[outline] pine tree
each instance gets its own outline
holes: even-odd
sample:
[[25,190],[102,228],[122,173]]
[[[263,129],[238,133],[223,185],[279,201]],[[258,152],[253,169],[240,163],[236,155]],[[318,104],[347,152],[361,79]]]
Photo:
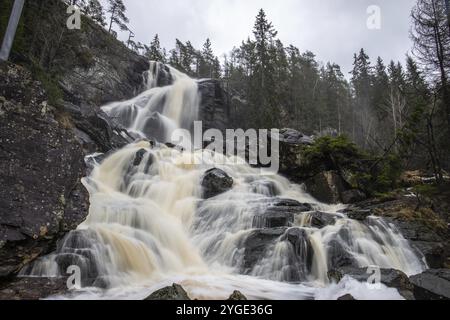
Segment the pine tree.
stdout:
[[378,56],[374,72],[373,83],[373,87],[372,104],[375,110],[378,120],[381,121],[387,116],[386,108],[386,104],[388,100],[389,84],[389,78],[386,70],[386,66],[380,56],[379,58]]
[[127,24],[129,21],[125,14],[126,10],[126,6],[124,5],[123,0],[108,0],[109,6],[108,10],[107,12],[111,14],[110,18],[109,31],[111,33],[113,25],[115,24],[122,30],[126,30],[128,29]]
[[354,61],[351,81],[354,91],[354,98],[353,127],[352,133],[354,142],[355,140],[360,146],[367,147],[373,130],[373,122],[371,102],[372,90],[372,68],[370,62],[369,56],[365,53],[364,49],[361,49],[358,55],[354,54]]
[[158,34],[156,34],[150,45],[150,47],[147,47],[146,54],[147,58],[152,61],[156,61],[160,62],[165,63],[166,61],[165,53],[161,46]]
[[201,53],[199,69],[199,77],[206,78],[213,78],[214,69],[214,65],[216,57],[215,57],[212,49],[212,45],[210,39],[208,38],[205,42]]

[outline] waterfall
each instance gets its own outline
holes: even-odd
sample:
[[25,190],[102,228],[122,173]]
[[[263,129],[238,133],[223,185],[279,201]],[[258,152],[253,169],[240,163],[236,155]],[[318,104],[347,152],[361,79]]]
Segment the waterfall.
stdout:
[[[370,217],[367,223],[357,222],[338,212],[345,206],[322,204],[305,192],[303,188],[278,175],[262,176],[259,170],[243,162],[231,164],[221,158],[228,156],[204,150],[183,151],[141,139],[95,163],[92,173],[82,181],[90,194],[90,210],[86,221],[62,240],[54,253],[41,259],[21,272],[25,276],[60,276],[65,274],[68,266],[77,264],[83,272],[83,289],[63,298],[144,298],[150,293],[173,282],[181,283],[193,298],[224,299],[234,290],[240,290],[250,298],[263,299],[294,299],[337,298],[339,293],[351,287],[357,298],[401,298],[394,289],[363,290],[364,284],[347,278],[338,285],[329,283],[327,275],[333,259],[344,256],[360,267],[373,265],[401,270],[408,274],[417,274],[426,266],[396,229],[379,218]],[[102,109],[140,137],[165,142],[173,130],[179,128],[190,129],[198,114],[200,100],[196,81],[171,68],[162,69],[163,65],[152,63],[146,78],[147,90],[131,100],[110,104]],[[205,171],[216,167],[227,173],[234,181],[232,189],[207,200],[203,199],[201,184]],[[304,208],[287,227],[266,228],[268,218],[260,213],[276,209],[281,205],[292,210],[300,205]],[[320,227],[312,222],[317,212],[325,216],[332,222]],[[158,87],[161,75],[172,80],[165,87]],[[185,162],[186,157],[199,159],[198,163],[189,165]],[[261,239],[268,242],[263,248],[258,245]],[[342,255],[334,256],[337,249]],[[254,243],[254,251],[249,250]]]
[[[145,86],[147,90],[131,100],[113,103],[103,107],[102,109],[113,118],[117,119],[130,132],[142,137],[155,139],[159,141],[169,142],[174,130],[181,128],[191,130],[193,122],[198,119],[198,111],[200,100],[197,82],[175,69],[156,62],[151,62],[149,71],[144,76],[146,82]],[[159,88],[161,77],[168,82],[173,81],[173,83]]]

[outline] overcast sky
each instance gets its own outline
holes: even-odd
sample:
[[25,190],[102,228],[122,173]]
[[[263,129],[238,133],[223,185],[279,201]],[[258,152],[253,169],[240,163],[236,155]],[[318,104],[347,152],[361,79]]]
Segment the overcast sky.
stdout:
[[[315,53],[320,62],[332,61],[338,63],[346,73],[351,70],[353,53],[364,47],[373,61],[378,55],[387,61],[391,59],[404,61],[406,53],[410,50],[412,45],[409,38],[410,20],[410,12],[416,0],[164,0],[124,0],[127,7],[127,14],[130,19],[130,26],[136,35],[136,41],[149,44],[156,33],[158,33],[163,46],[169,50],[174,47],[175,38],[185,41],[190,40],[196,48],[200,48],[208,36],[211,40],[216,54],[222,56],[251,35],[255,17],[262,7],[278,32],[279,37],[285,46],[292,44],[299,47],[301,51],[309,50]],[[370,30],[367,26],[368,15],[367,8],[372,5],[377,5],[381,10],[381,30]]]

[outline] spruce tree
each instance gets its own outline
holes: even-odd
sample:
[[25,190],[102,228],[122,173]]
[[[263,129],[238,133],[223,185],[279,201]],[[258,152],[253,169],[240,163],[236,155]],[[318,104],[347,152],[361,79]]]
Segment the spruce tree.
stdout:
[[150,47],[147,47],[146,54],[147,58],[152,61],[156,61],[160,62],[165,63],[166,61],[165,53],[161,46],[158,34],[156,34],[150,45]]

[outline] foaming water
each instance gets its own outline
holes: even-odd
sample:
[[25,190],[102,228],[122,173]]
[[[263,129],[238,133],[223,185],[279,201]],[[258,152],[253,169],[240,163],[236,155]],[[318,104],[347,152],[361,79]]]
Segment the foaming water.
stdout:
[[[112,103],[102,108],[108,114],[123,124],[129,131],[137,134],[142,137],[150,137],[159,141],[168,142],[170,141],[173,131],[180,128],[183,129],[191,130],[193,122],[198,119],[198,109],[200,101],[197,82],[175,69],[156,62],[150,62],[150,69],[145,75],[147,90],[136,97],[126,101]],[[173,83],[162,87],[158,87],[158,81],[161,76]]]
[[[408,274],[419,273],[426,267],[399,232],[379,218],[371,217],[364,223],[349,219],[339,211],[343,205],[325,205],[315,200],[299,186],[278,175],[262,176],[259,170],[241,161],[223,161],[226,156],[205,150],[182,151],[144,140],[129,145],[113,153],[101,162],[93,161],[94,167],[90,175],[82,181],[90,193],[90,210],[86,221],[60,243],[56,252],[22,271],[23,275],[40,276],[62,276],[69,265],[78,265],[82,269],[85,288],[60,298],[105,299],[143,299],[155,290],[175,282],[182,284],[194,299],[224,299],[234,290],[240,290],[250,298],[259,299],[332,299],[349,292],[362,299],[399,298],[397,291],[383,287],[379,290],[365,290],[362,284],[352,279],[347,279],[337,285],[329,283],[327,273],[337,258],[344,256],[357,267],[376,266],[399,269]],[[149,136],[149,119],[161,118],[157,134],[167,135],[173,128],[188,128],[197,115],[199,100],[196,82],[174,70],[168,69],[174,83],[163,88],[156,87],[160,65],[152,63],[151,74],[147,75],[148,90],[132,100],[113,104],[103,108],[110,114],[118,117],[123,124],[143,136]],[[233,178],[233,188],[227,192],[206,200],[202,198],[201,182],[205,172],[212,168],[221,169]],[[271,228],[267,227],[266,210],[275,210],[275,220],[285,213],[277,209],[281,204],[286,211],[293,210],[291,222]],[[314,225],[315,214],[325,215],[329,222],[322,226]],[[306,209],[297,211],[301,205]]]

